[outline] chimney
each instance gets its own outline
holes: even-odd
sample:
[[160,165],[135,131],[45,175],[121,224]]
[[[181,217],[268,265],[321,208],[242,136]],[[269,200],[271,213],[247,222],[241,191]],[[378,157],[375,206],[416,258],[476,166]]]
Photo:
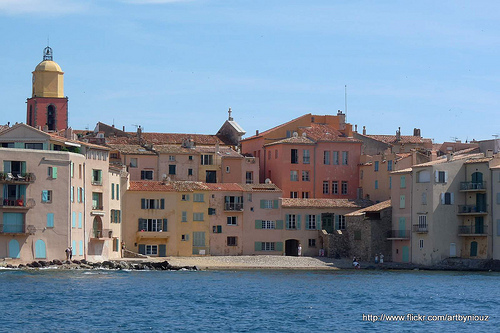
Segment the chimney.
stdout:
[[141,139],[142,131],[142,129],[140,125],[139,125],[137,129],[137,136],[140,140]]
[[362,131],[363,135],[366,135],[366,126],[363,126],[363,133]]
[[48,126],[46,123],[43,127],[43,131],[46,132],[48,132]]
[[259,135],[259,130],[256,130],[256,135]]
[[343,114],[341,110],[338,110],[337,116],[339,117],[339,130],[345,130],[346,126],[346,117],[344,113]]
[[396,131],[396,141],[400,141],[401,139],[401,134],[400,127],[398,127],[398,131]]
[[420,129],[416,128],[414,128],[413,135],[413,136],[417,137],[421,137],[421,134]]
[[125,126],[123,126],[123,132],[125,132]]
[[357,125],[356,123],[354,132],[358,133],[357,132]]
[[492,149],[488,149],[485,154],[485,158],[486,157],[490,158],[493,157],[493,151]]
[[215,153],[218,154],[220,149],[219,146],[219,142],[216,142],[215,147]]

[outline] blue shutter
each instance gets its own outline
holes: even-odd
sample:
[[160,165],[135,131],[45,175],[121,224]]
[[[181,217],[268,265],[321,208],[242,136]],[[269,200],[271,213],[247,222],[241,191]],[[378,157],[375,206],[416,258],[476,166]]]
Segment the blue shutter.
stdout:
[[79,186],[77,189],[77,202],[81,202],[81,195],[80,191],[81,189]]
[[301,228],[301,215],[296,215],[297,230],[300,230]]
[[339,230],[339,215],[335,215],[335,230]]
[[318,230],[322,230],[321,215],[322,214],[318,214],[316,217],[316,229]]
[[26,201],[26,185],[19,185],[19,190],[20,198],[23,198],[24,201]]
[[26,163],[27,162],[23,161],[21,163],[21,175],[24,176],[26,175]]
[[147,220],[145,219],[139,218],[138,221],[138,231],[147,231]]
[[163,232],[164,232],[168,231],[167,227],[168,227],[167,223],[168,221],[167,219],[163,219]]
[[276,229],[283,229],[283,220],[276,220],[276,224],[274,225],[276,225]]
[[73,211],[72,214],[72,228],[76,228],[76,212]]
[[83,254],[83,242],[81,239],[79,242],[79,253],[78,253],[81,257]]
[[138,246],[138,250],[139,254],[141,254],[145,255],[146,253],[146,249],[145,244],[139,244]]
[[305,230],[309,230],[309,214],[306,214],[305,217]]
[[54,213],[48,213],[47,216],[47,227],[51,227],[50,228],[54,227]]
[[262,220],[255,220],[255,229],[262,229]]
[[161,257],[166,257],[166,244],[161,244],[159,245],[159,249],[158,256]]
[[283,250],[283,242],[276,242],[275,245],[275,250],[278,251],[282,252]]
[[286,229],[290,229],[290,216],[291,215],[287,214],[285,216],[286,225]]
[[141,209],[146,209],[146,202],[144,198],[142,198],[141,201]]
[[75,255],[76,255],[77,252],[76,247],[76,242],[74,239],[72,242],[72,254]]
[[10,173],[11,171],[11,161],[4,161],[4,172],[6,173]]
[[47,202],[48,200],[48,192],[47,190],[43,190],[42,193],[42,202]]
[[260,251],[262,250],[262,246],[261,242],[255,242],[255,251]]
[[35,246],[35,258],[38,259],[45,259],[46,257],[46,248],[45,243],[44,241],[39,239],[39,240],[36,241]]
[[73,202],[74,202],[74,186],[71,186],[70,197],[70,201]]
[[161,198],[163,199],[160,199],[160,207],[161,209],[165,209],[165,199]]
[[78,228],[80,228],[81,230],[82,226],[82,214],[80,211],[78,214]]

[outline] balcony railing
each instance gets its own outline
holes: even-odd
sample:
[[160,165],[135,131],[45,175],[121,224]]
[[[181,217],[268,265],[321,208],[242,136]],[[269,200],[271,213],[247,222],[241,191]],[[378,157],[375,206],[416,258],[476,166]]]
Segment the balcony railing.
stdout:
[[0,206],[6,208],[6,207],[11,208],[18,208],[25,209],[34,207],[34,200],[30,198],[26,199],[27,200],[19,199],[0,198]]
[[463,225],[458,227],[458,234],[461,235],[486,235],[488,230],[487,225],[481,224],[477,224],[479,225]]
[[93,203],[92,208],[92,210],[101,210],[102,212],[103,208],[103,205],[100,203],[96,203],[98,204]]
[[0,224],[0,233],[7,234],[23,234],[27,233],[26,230],[24,222],[23,224]]
[[27,183],[35,181],[35,177],[34,173],[22,173],[8,172],[10,173],[4,172],[0,172],[0,182],[14,182]]
[[110,229],[92,229],[91,232],[91,238],[94,239],[101,239],[112,238],[112,230]]
[[226,202],[224,207],[225,211],[242,211],[243,209],[243,203],[228,203]]
[[422,225],[416,224],[412,226],[413,228],[413,232],[420,233],[428,233],[428,225]]
[[485,206],[481,207],[482,206],[472,205],[458,205],[458,214],[485,214],[487,213],[486,208]]
[[388,233],[387,238],[392,239],[410,239],[410,230],[389,230]]
[[102,180],[99,180],[93,179],[91,183],[93,184],[91,185],[100,185],[98,186],[102,185]]
[[484,181],[482,182],[461,182],[460,185],[460,191],[479,191],[486,190],[486,182]]

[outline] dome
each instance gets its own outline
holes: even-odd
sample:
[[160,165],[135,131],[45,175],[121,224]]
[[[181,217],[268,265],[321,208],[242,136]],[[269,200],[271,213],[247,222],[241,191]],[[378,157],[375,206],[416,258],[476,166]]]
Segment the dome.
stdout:
[[35,71],[56,72],[62,72],[62,70],[60,66],[55,62],[50,60],[45,60],[41,62],[36,66]]

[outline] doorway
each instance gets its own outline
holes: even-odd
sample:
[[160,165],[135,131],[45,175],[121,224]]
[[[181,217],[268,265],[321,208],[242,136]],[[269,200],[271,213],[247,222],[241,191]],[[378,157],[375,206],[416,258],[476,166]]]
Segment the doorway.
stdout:
[[285,241],[285,255],[288,256],[298,256],[298,249],[299,241],[295,239],[290,239]]

